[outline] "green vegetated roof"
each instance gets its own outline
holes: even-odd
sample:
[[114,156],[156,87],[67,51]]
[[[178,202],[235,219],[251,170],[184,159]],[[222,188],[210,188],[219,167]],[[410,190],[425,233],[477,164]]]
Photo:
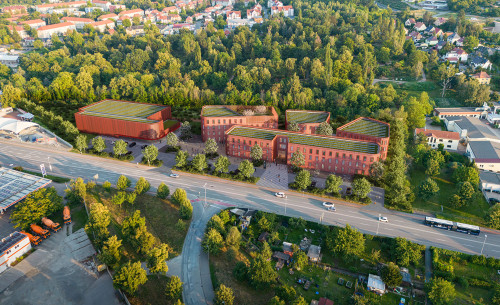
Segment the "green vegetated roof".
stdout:
[[295,110],[291,111],[287,111],[286,114],[286,119],[288,123],[296,123],[300,124],[307,123],[320,123],[326,121],[328,117],[328,112],[305,111],[303,110]]
[[343,130],[355,133],[368,135],[378,137],[389,137],[389,126],[380,122],[365,118],[354,122],[341,129]]
[[302,134],[276,130],[271,130],[254,128],[248,127],[236,126],[228,132],[229,135],[240,136],[267,140],[271,140],[276,136],[280,135],[288,137],[290,143],[302,145],[307,145],[324,148],[350,151],[364,153],[374,154],[378,153],[378,145],[373,143],[360,142],[333,137],[324,137],[307,134]]
[[105,100],[89,106],[80,114],[84,115],[95,116],[116,119],[138,122],[145,123],[150,123],[157,122],[157,120],[146,119],[150,116],[160,111],[166,107],[157,105],[136,103],[124,101],[109,100]]
[[234,116],[240,116],[242,115],[226,107],[222,106],[214,106],[212,107],[204,107],[202,110],[202,116],[209,117],[215,117]]

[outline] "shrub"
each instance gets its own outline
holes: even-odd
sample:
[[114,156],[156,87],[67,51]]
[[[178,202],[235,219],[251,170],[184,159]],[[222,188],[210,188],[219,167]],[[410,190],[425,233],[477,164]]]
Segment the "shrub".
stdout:
[[163,182],[158,186],[157,193],[157,197],[164,199],[168,197],[170,193],[169,187],[164,183]]
[[110,191],[111,187],[111,183],[109,181],[105,181],[103,184],[103,188],[107,191]]

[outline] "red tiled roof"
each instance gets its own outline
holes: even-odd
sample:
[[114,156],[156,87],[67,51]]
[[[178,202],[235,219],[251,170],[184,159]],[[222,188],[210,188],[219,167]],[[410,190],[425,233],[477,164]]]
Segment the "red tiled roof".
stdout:
[[100,20],[102,20],[108,18],[118,17],[119,16],[113,13],[110,14],[102,15],[97,18]]
[[91,23],[88,25],[94,26],[98,26],[110,24],[114,24],[114,21],[112,20],[106,19],[108,20],[104,20],[96,22]]
[[21,24],[28,24],[28,25],[30,24],[45,23],[43,20],[39,19],[34,19],[36,20],[30,20],[18,22]]
[[74,24],[70,22],[62,22],[64,23],[53,24],[45,26],[43,26],[37,29],[37,31],[41,31],[46,30],[60,28],[65,27],[69,27],[74,26]]
[[52,3],[48,3],[44,4],[36,5],[37,8],[50,7],[61,7],[73,5],[84,5],[88,2],[84,1],[74,1],[72,2],[68,2]]
[[132,9],[134,10],[129,10],[120,12],[118,15],[120,16],[124,15],[133,14],[141,12],[143,12],[143,10],[141,9]]
[[425,130],[422,128],[416,128],[415,131],[416,134],[424,133],[424,135],[428,137],[432,137],[444,139],[456,140],[460,140],[460,136],[459,133],[455,132],[446,131],[438,130]]
[[92,19],[87,18],[71,17],[64,17],[61,19],[67,22],[84,22],[91,23],[95,21]]
[[482,71],[480,72],[475,74],[470,77],[477,78],[491,78],[491,76],[489,76],[486,72]]

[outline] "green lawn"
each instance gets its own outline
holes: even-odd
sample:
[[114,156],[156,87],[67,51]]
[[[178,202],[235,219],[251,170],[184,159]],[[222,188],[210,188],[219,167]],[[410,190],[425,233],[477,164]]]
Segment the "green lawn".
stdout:
[[167,298],[164,293],[166,285],[168,282],[168,277],[163,275],[158,276],[156,275],[148,275],[148,281],[144,285],[140,286],[135,296],[128,297],[129,302],[133,305],[168,305],[175,304],[175,300],[171,300]]
[[[58,183],[62,183],[69,182],[71,179],[64,177],[55,176],[51,175],[45,175],[45,178],[52,180],[54,182]],[[43,177],[42,173],[37,172],[24,169],[21,171],[32,175]],[[48,171],[48,166],[46,168]]]
[[[435,213],[438,217],[461,222],[474,224],[485,225],[484,218],[490,206],[486,201],[480,191],[477,191],[470,202],[468,206],[458,209],[450,206],[449,201],[451,197],[455,192],[456,185],[451,178],[452,170],[446,168],[441,170],[440,176],[434,178],[440,189],[438,194],[428,200],[423,199],[416,195],[413,207],[416,212],[421,211]],[[412,168],[410,175],[410,181],[416,192],[418,187],[422,181],[426,179],[425,171],[422,167]]]
[[165,121],[164,122],[164,129],[167,129],[173,126],[179,122],[175,120],[167,120]]

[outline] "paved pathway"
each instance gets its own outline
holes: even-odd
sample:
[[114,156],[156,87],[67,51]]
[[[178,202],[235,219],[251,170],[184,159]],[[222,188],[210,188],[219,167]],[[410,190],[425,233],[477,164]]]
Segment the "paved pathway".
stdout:
[[426,283],[430,281],[432,277],[432,254],[429,246],[427,246],[425,252],[425,281]]
[[289,176],[287,170],[287,166],[280,164],[277,165],[273,163],[268,163],[266,169],[262,175],[260,180],[257,183],[257,185],[280,189],[288,190]]

